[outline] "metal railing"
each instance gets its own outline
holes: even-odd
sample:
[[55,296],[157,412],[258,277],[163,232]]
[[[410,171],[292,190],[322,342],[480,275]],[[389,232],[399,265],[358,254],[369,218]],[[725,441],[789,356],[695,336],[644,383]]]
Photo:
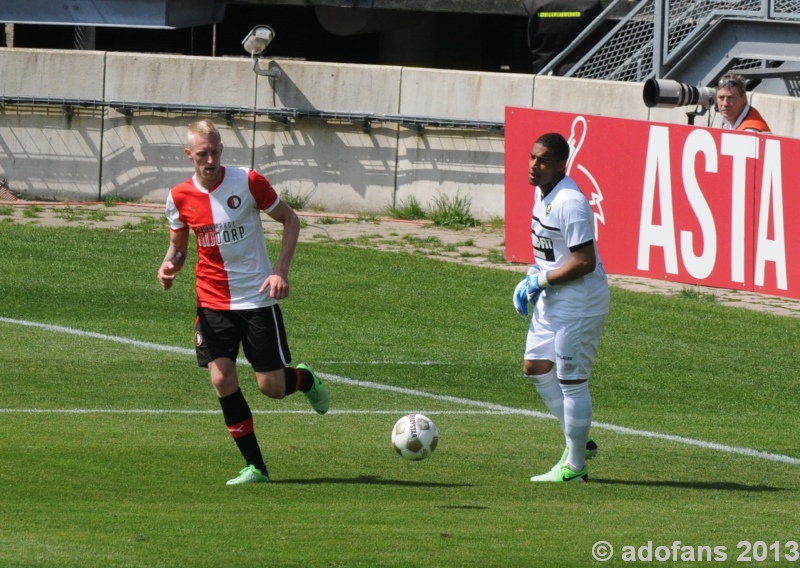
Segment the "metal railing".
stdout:
[[[592,24],[592,28],[583,34],[541,72],[550,73],[569,52],[577,48],[581,40],[602,25],[614,24],[603,40],[592,48],[564,75],[571,77],[607,80],[641,82],[653,77],[660,78],[674,65],[716,25],[724,18],[743,18],[760,21],[800,22],[800,0],[614,0]],[[758,59],[741,59],[732,63],[730,68],[738,70],[767,67],[769,62]],[[628,11],[614,23],[610,17],[619,13],[620,5],[628,7]]]
[[327,110],[271,107],[265,108],[224,105],[192,105],[177,103],[164,103],[140,101],[108,100],[0,95],[0,105],[56,106],[69,116],[73,116],[75,108],[104,108],[112,109],[132,119],[139,112],[158,112],[184,114],[210,114],[230,122],[237,116],[264,116],[287,125],[291,120],[308,119],[349,122],[369,131],[373,123],[393,123],[405,128],[412,129],[422,136],[426,128],[474,129],[500,135],[504,135],[504,122],[467,119],[394,114],[335,111]]

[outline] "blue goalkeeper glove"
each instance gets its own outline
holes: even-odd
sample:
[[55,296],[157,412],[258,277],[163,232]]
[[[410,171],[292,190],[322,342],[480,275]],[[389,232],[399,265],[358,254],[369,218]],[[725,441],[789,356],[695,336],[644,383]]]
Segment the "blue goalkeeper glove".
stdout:
[[515,310],[522,316],[528,316],[528,303],[535,306],[543,290],[550,285],[548,278],[547,279],[548,272],[543,272],[539,266],[533,265],[528,271],[527,275],[516,287],[512,298]]

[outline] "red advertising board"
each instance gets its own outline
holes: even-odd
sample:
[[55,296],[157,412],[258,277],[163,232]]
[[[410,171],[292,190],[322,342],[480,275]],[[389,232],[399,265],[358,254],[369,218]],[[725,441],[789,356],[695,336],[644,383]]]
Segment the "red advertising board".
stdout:
[[799,211],[800,183],[795,176],[783,175],[783,165],[800,156],[800,140],[754,133],[507,107],[505,127],[505,195],[506,259],[513,262],[533,263],[530,228],[534,189],[528,184],[528,160],[534,142],[542,133],[559,132],[569,141],[572,151],[566,169],[592,204],[595,215],[595,234],[603,263],[610,274],[638,276],[715,287],[747,290],[800,299],[800,255],[790,244],[800,236],[800,224],[791,220],[790,214]]

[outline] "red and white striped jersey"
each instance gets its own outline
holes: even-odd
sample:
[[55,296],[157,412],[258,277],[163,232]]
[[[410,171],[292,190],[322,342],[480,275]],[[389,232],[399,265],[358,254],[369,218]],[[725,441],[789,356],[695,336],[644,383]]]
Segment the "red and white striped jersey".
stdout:
[[269,212],[280,202],[280,198],[265,177],[248,168],[238,167],[222,168],[222,178],[216,186],[210,189],[203,188],[194,177],[172,188],[166,200],[166,216],[172,231],[193,230],[196,236],[198,257],[196,268],[196,286],[198,307],[222,310],[250,309],[268,306],[276,303],[267,292],[259,294],[258,290],[273,270],[268,256],[260,211]]

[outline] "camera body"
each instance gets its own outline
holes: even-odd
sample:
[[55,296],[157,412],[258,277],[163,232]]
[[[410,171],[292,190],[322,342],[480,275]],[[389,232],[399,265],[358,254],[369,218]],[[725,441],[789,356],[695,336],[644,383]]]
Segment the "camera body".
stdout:
[[646,106],[650,108],[654,107],[671,108],[693,105],[707,109],[715,105],[716,97],[716,89],[712,87],[699,87],[687,85],[674,80],[658,79],[649,79],[644,83],[643,99]]

